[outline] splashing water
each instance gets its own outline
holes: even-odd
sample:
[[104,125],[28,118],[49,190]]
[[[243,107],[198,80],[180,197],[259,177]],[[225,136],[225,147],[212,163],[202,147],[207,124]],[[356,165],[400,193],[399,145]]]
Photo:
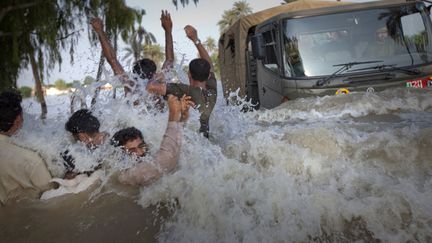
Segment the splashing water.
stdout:
[[[354,93],[347,95],[310,98],[290,101],[272,110],[263,110],[245,113],[240,112],[242,106],[226,106],[223,97],[219,97],[210,121],[211,139],[207,140],[197,133],[199,126],[197,111],[192,111],[191,118],[184,130],[184,138],[178,170],[164,177],[152,186],[141,188],[138,203],[145,208],[152,204],[175,201],[179,203],[171,217],[163,222],[159,238],[161,242],[339,242],[365,241],[404,242],[409,241],[432,242],[432,90],[393,89],[378,93]],[[67,111],[68,99],[65,95],[46,100],[50,106],[48,120],[43,124],[36,118],[37,108],[33,100],[24,100],[25,124],[17,139],[23,145],[36,149],[46,160],[53,174],[59,176],[63,173],[58,153],[74,146],[72,139],[64,130],[64,124],[70,114]],[[161,141],[167,118],[166,112],[151,112],[142,105],[137,107],[130,106],[122,99],[113,100],[108,90],[101,93],[100,100],[95,109],[95,114],[101,122],[101,129],[112,134],[123,127],[134,126],[141,130],[152,151],[156,151]],[[80,153],[79,166],[89,166],[102,155],[112,168],[124,168],[131,164],[115,156],[116,151],[108,146],[95,153]]]

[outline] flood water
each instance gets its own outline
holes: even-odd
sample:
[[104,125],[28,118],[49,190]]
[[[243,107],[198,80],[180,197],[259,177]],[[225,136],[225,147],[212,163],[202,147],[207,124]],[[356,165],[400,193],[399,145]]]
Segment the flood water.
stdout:
[[[83,193],[42,201],[21,202],[0,208],[0,236],[8,242],[152,242],[335,242],[432,242],[432,90],[395,89],[377,93],[353,93],[346,95],[309,98],[290,101],[274,109],[243,113],[240,107],[228,106],[220,96],[210,121],[211,137],[209,141],[195,132],[199,129],[198,114],[195,110],[184,130],[184,137],[178,170],[148,187],[136,189],[122,187],[107,179]],[[38,104],[31,100],[26,100],[23,105],[26,112],[24,129],[17,136],[17,142],[37,150],[46,160],[53,175],[62,175],[58,152],[73,147],[72,139],[64,130],[64,124],[69,115],[69,100],[66,95],[48,100],[50,112],[48,120],[43,124],[38,119]],[[142,107],[131,107],[120,99],[113,100],[107,95],[100,100],[95,113],[101,122],[101,129],[112,134],[120,128],[135,126],[141,130],[152,151],[157,149],[165,129],[167,114],[149,111]],[[85,166],[102,154],[114,154],[108,147],[92,154],[83,153],[78,163]],[[106,161],[113,169],[127,166],[128,162],[117,161],[114,155]]]

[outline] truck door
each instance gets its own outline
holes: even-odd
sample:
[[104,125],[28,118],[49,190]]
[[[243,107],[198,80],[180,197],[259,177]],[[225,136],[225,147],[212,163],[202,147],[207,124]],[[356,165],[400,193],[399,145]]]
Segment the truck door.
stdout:
[[282,95],[282,90],[280,76],[281,65],[279,60],[280,60],[278,53],[279,48],[277,35],[277,30],[273,24],[271,24],[259,29],[263,38],[263,43],[265,51],[265,57],[258,62],[260,63],[257,68],[258,74],[258,86],[259,90],[260,104],[264,107],[274,107],[280,104],[283,97]]

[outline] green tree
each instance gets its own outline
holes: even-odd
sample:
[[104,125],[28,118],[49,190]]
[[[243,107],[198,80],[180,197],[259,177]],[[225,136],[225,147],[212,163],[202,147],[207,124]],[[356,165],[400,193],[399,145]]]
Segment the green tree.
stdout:
[[57,88],[59,90],[64,90],[68,88],[67,83],[62,79],[57,79],[54,83],[55,88]]
[[47,109],[42,89],[42,82],[44,75],[49,75],[50,70],[54,68],[55,64],[61,65],[62,61],[61,51],[68,48],[72,61],[75,46],[77,42],[80,30],[76,30],[75,25],[81,23],[80,10],[84,6],[77,4],[79,1],[69,0],[57,0],[53,1],[39,0],[27,1],[3,0],[0,12],[0,45],[4,47],[0,53],[0,60],[2,64],[0,71],[3,80],[1,88],[16,87],[16,81],[19,71],[23,68],[31,67],[35,83],[36,95],[41,105],[42,112],[41,117],[45,118]]
[[156,42],[156,39],[153,34],[145,30],[145,28],[141,25],[142,21],[142,17],[145,13],[144,9],[143,11],[137,13],[137,22],[139,23],[138,27],[133,29],[131,36],[126,35],[129,33],[125,33],[125,38],[127,38],[127,44],[130,46],[123,49],[127,52],[124,58],[124,59],[128,59],[132,56],[134,62],[138,60],[142,57],[143,47],[143,42],[144,40],[144,45],[147,45],[152,44]]
[[244,0],[242,0],[234,3],[232,8],[229,10],[224,11],[220,21],[217,23],[221,32],[223,32],[233,24],[239,19],[244,16],[248,15],[252,13],[252,9],[249,4]]
[[211,37],[207,37],[205,41],[204,40],[203,44],[206,50],[210,53],[215,53],[213,52],[217,51],[216,41]]
[[31,97],[32,89],[32,88],[27,86],[23,86],[19,88],[19,92],[20,92],[23,98],[27,98]]
[[283,4],[291,3],[296,1],[298,0],[285,0],[280,4],[284,5]]
[[90,76],[86,76],[84,79],[83,84],[86,85],[91,85],[94,81],[95,83],[95,79],[94,78]]
[[144,57],[152,60],[156,63],[158,67],[160,67],[164,59],[164,52],[162,47],[158,44],[150,44],[144,46]]
[[[184,7],[188,4],[189,4],[189,0],[180,0],[180,4]],[[177,0],[172,0],[173,4],[177,7],[175,8],[178,8],[178,5],[179,1]],[[194,4],[196,5],[199,1],[200,0],[193,0]]]

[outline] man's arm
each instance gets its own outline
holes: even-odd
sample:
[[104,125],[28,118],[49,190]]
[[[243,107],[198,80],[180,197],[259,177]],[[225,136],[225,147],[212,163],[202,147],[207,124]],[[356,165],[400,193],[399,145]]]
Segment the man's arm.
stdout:
[[193,27],[191,25],[187,25],[184,29],[188,38],[194,43],[196,47],[201,58],[202,58],[209,62],[209,63],[211,67],[211,71],[213,71],[213,65],[210,57],[207,51],[202,44],[198,37],[197,30]]
[[91,20],[91,24],[93,28],[98,35],[101,45],[103,53],[103,54],[112,68],[115,75],[123,75],[125,72],[123,68],[117,59],[116,54],[106,34],[103,30],[103,24],[101,19],[99,18],[95,18]]
[[182,104],[183,100],[179,101],[177,97],[171,95],[168,97],[169,117],[168,125],[159,150],[155,155],[151,163],[141,163],[119,174],[119,180],[121,183],[135,186],[140,185],[148,185],[157,180],[165,174],[174,170],[177,166],[180,152],[181,142],[181,131],[182,127],[180,122],[182,115]]
[[172,26],[173,26],[170,14],[165,10],[166,11],[162,11],[161,18],[161,24],[163,28],[165,31],[165,52],[166,58],[164,63],[162,67],[162,69],[172,68],[173,67],[174,59],[173,42],[172,31]]
[[125,92],[126,94],[130,91],[134,84],[134,83],[129,80],[125,76],[125,72],[123,68],[119,62],[116,56],[116,54],[106,34],[103,30],[103,24],[101,19],[99,18],[95,18],[91,20],[91,24],[98,35],[101,45],[103,54],[110,65],[115,75],[117,75],[121,76],[121,80],[124,85]]

